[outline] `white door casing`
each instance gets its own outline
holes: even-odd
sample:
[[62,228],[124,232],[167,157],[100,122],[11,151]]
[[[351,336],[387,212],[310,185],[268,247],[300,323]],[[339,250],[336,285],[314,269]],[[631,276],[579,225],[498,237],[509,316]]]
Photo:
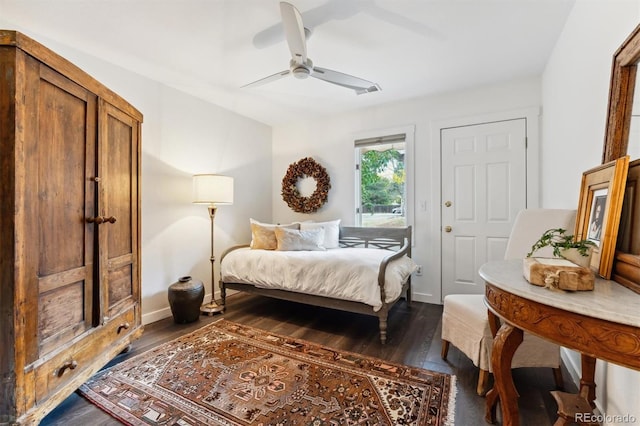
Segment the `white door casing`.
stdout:
[[441,129],[441,218],[442,299],[448,294],[484,294],[484,284],[476,272],[484,262],[503,258],[507,240],[516,214],[527,206],[526,118],[521,118],[457,127]]

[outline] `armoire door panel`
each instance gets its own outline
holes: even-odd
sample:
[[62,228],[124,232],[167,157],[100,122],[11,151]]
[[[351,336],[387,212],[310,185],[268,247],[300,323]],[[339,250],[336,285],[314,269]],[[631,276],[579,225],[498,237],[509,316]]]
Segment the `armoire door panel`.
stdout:
[[131,264],[118,268],[109,270],[109,294],[108,294],[110,306],[111,307],[120,302],[132,297],[133,291],[132,283],[133,273]]
[[107,116],[108,137],[102,147],[107,154],[105,159],[106,167],[104,174],[105,180],[105,192],[106,198],[105,215],[117,217],[117,221],[109,229],[109,244],[108,249],[110,258],[127,254],[132,252],[131,238],[132,228],[132,195],[133,164],[134,158],[133,153],[131,124],[122,121],[112,115]]
[[84,121],[87,115],[87,102],[65,92],[44,80],[40,87],[39,130],[38,156],[40,160],[38,171],[38,185],[37,190],[39,211],[38,218],[40,229],[40,256],[39,275],[43,276],[81,266],[85,260],[84,234],[86,230],[82,220],[85,214],[85,166],[86,162]]
[[85,284],[83,281],[69,284],[47,292],[40,298],[38,315],[39,321],[39,329],[40,353],[47,353],[59,346],[62,343],[69,341],[83,332],[87,329],[85,322],[86,318],[83,309],[78,309],[78,306],[83,306],[85,298]]
[[[108,266],[108,280],[109,284],[108,291],[109,306],[111,310],[119,303],[127,300],[133,303],[132,296],[134,295],[133,278],[133,270],[134,258],[132,254],[128,254],[110,259]],[[114,315],[116,312],[110,312],[110,315]],[[126,309],[128,305],[121,308]]]
[[139,123],[127,114],[105,102],[101,102],[99,115],[101,159],[99,165],[99,172],[103,178],[100,185],[99,208],[103,215],[116,218],[115,223],[105,223],[99,230],[100,246],[108,248],[99,254],[107,269],[103,273],[104,280],[103,284],[107,290],[102,296],[103,316],[111,317],[127,307],[137,299],[134,285],[138,267],[135,252],[137,246],[138,220],[137,202],[138,196],[138,148]]
[[[47,353],[59,345],[86,331],[88,322],[92,318],[87,318],[85,313],[91,311],[93,288],[85,282],[84,278],[92,273],[93,264],[73,269],[56,274],[52,274],[39,279],[39,285],[40,293],[38,307],[38,325],[40,348],[39,353]],[[77,308],[84,304],[84,309]]]
[[35,106],[37,127],[33,140],[27,141],[31,155],[27,160],[25,175],[27,191],[25,202],[29,204],[34,218],[34,224],[28,228],[29,238],[38,243],[31,246],[36,267],[28,278],[37,290],[37,314],[29,319],[38,330],[38,356],[48,353],[52,349],[91,328],[94,278],[94,227],[86,223],[86,218],[95,214],[95,183],[90,180],[96,169],[97,117],[97,96],[45,66],[38,67],[39,80],[33,93],[35,99],[28,101]]

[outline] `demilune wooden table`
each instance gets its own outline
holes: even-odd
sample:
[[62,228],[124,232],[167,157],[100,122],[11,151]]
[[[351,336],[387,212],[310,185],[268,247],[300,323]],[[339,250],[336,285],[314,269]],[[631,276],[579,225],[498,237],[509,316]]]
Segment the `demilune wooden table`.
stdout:
[[523,330],[581,353],[582,371],[579,394],[574,396],[557,392],[555,396],[561,409],[563,405],[594,407],[595,393],[594,373],[596,358],[640,371],[640,295],[611,280],[596,279],[594,291],[571,292],[555,291],[529,284],[523,276],[522,260],[506,260],[487,263],[480,267],[479,274],[486,281],[485,302],[488,308],[490,326],[495,337],[491,359],[494,378],[494,387],[486,396],[486,422],[495,423],[496,405],[500,402],[503,426],[519,425],[518,396],[511,374],[511,363],[513,356],[523,337]]

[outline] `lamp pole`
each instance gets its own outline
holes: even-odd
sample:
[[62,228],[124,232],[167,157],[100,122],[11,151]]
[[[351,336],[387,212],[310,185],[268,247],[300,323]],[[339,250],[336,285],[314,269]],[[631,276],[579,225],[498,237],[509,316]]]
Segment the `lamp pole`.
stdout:
[[207,204],[210,220],[210,235],[211,239],[210,244],[211,251],[210,255],[211,271],[211,299],[210,303],[202,305],[200,309],[201,313],[211,315],[224,311],[224,306],[218,305],[215,300],[215,265],[214,242],[215,216],[218,205],[228,205],[233,204],[233,178],[228,176],[209,174],[198,174],[193,176],[193,202],[199,204]]
[[224,307],[217,304],[215,300],[215,271],[214,266],[215,262],[214,247],[214,223],[215,215],[217,208],[214,204],[210,204],[208,208],[211,225],[211,253],[210,257],[211,269],[211,299],[210,303],[201,306],[201,312],[210,316],[216,313],[224,312]]

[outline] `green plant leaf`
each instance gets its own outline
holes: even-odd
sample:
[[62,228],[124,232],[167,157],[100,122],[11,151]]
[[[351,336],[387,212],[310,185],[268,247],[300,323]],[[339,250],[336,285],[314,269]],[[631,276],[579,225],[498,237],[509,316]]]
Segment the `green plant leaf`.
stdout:
[[553,247],[553,255],[556,257],[563,257],[561,253],[563,249],[576,248],[581,256],[588,256],[591,248],[596,247],[595,243],[589,240],[584,240],[576,241],[574,235],[567,235],[565,229],[559,228],[553,228],[544,232],[538,240],[532,245],[531,250],[527,255],[527,257],[531,257],[535,252],[545,247]]

